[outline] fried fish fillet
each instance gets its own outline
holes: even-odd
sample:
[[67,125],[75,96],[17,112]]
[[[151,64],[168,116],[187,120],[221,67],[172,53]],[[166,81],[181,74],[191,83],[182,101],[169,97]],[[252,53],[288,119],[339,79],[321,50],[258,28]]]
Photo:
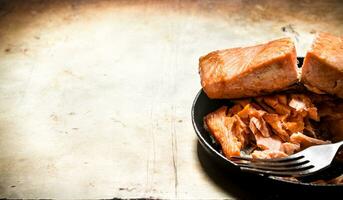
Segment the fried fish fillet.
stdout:
[[302,67],[301,78],[301,82],[310,90],[317,93],[326,93],[338,96],[338,97],[343,98],[343,37],[334,36],[328,33],[319,33],[312,45],[312,49],[308,51],[306,56]]
[[284,38],[272,41],[267,43],[249,47],[228,49],[215,51],[201,57],[199,61],[199,70],[202,86],[206,94],[211,98],[229,98],[227,99],[237,98],[257,96],[286,88],[298,81],[297,74],[297,63],[295,46],[290,38]]

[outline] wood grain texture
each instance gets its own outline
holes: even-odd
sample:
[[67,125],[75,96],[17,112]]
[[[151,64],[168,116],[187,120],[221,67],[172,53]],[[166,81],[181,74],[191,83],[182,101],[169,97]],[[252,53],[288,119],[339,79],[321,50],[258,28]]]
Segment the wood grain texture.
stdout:
[[257,195],[247,187],[239,186],[226,175],[213,177],[210,172],[211,163],[204,164],[191,123],[190,110],[193,99],[200,88],[198,72],[198,58],[212,50],[255,44],[279,37],[290,36],[295,40],[299,54],[304,55],[315,33],[322,30],[343,35],[343,5],[341,1],[245,1],[241,0],[225,1],[74,1],[0,1],[0,198],[148,198],[181,199],[234,199],[240,197],[251,197]]

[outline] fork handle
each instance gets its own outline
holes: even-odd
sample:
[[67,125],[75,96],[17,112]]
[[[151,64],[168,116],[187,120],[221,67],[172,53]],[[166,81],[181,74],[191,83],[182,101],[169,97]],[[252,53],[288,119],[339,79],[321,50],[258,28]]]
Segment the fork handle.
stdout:
[[339,149],[343,144],[343,139],[342,141],[334,143],[335,146]]
[[333,145],[337,148],[338,151],[343,145],[343,140],[332,144]]

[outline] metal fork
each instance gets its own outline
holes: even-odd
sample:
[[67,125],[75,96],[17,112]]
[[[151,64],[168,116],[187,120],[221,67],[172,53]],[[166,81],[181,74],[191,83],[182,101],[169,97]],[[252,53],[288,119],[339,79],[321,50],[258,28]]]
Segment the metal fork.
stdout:
[[331,144],[327,144],[312,146],[304,150],[290,156],[284,158],[270,159],[255,159],[247,157],[232,157],[234,162],[239,166],[242,171],[257,173],[268,175],[284,176],[288,176],[299,177],[311,175],[324,169],[330,166],[332,162],[340,147],[343,146],[343,141]]

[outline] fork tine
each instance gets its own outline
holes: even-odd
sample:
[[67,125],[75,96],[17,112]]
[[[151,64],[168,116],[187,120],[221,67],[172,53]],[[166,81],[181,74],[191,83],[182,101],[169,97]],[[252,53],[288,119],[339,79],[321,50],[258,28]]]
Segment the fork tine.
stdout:
[[313,167],[312,165],[305,165],[310,161],[305,161],[301,163],[298,164],[300,165],[292,166],[273,166],[263,165],[259,165],[252,163],[239,164],[240,167],[249,168],[259,169],[263,170],[274,171],[301,171],[309,169]]
[[239,166],[251,165],[255,166],[274,167],[289,167],[303,165],[309,162],[308,160],[300,159],[296,160],[295,160],[287,162],[265,162],[243,161],[235,161],[235,163]]
[[300,159],[298,160],[286,162],[280,162],[282,163],[274,162],[269,163],[267,162],[259,162],[239,161],[235,161],[235,163],[239,166],[246,166],[263,167],[294,167],[298,166],[303,165],[309,162],[308,160]]
[[266,159],[259,159],[248,157],[234,156],[230,157],[237,160],[242,160],[254,162],[263,162],[267,163],[280,162],[286,162],[298,160],[304,157],[305,156],[299,155],[294,154],[294,155],[283,158]]
[[[265,174],[266,175],[283,176],[292,176],[297,177],[307,175],[309,173],[310,173],[309,168],[299,171],[275,171],[267,170],[252,168],[244,167],[239,168],[243,171],[255,173]],[[312,165],[311,168],[313,167]]]

